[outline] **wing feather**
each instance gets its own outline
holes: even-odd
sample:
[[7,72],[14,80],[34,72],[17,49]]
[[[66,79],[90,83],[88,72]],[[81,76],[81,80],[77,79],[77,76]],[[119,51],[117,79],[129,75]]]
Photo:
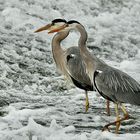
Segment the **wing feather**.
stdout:
[[67,52],[66,57],[70,55],[72,56],[68,61],[67,59],[66,65],[67,63],[67,68],[69,72],[69,73],[71,76],[72,77],[76,80],[82,83],[84,83],[88,85],[92,85],[89,77],[87,73],[86,72],[86,67],[83,61],[82,60],[79,49],[78,47],[72,47],[68,49]]
[[99,69],[103,72],[98,74],[95,78],[95,82],[99,91],[100,91],[104,94],[110,98],[115,102],[124,102],[133,104],[138,105],[140,105],[140,84],[134,79],[127,74],[117,69],[113,68],[109,66],[104,66],[106,67]]

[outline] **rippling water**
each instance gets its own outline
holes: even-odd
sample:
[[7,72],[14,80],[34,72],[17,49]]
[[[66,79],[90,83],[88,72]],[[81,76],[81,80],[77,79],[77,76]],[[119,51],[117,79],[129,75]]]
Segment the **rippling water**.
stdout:
[[[90,49],[91,53],[102,59],[110,65],[120,69],[126,72],[140,82],[140,10],[140,2],[137,0],[132,1],[128,0],[123,1],[119,0],[114,1],[110,0],[97,0],[93,1],[87,0],[82,0],[71,3],[71,0],[54,1],[50,0],[46,1],[42,0],[38,1],[39,0],[0,0],[0,55],[0,140],[67,140],[76,140],[109,139],[113,140],[134,139],[138,140],[140,136],[140,110],[138,106],[126,105],[131,118],[128,120],[121,123],[120,135],[112,134],[115,130],[114,126],[111,127],[111,132],[103,132],[101,131],[104,125],[115,120],[115,115],[114,106],[111,102],[111,116],[106,116],[106,101],[95,92],[89,92],[90,107],[87,113],[85,113],[85,98],[84,91],[78,89],[69,84],[57,71],[52,56],[51,45],[52,36],[49,36],[46,32],[35,34],[34,31],[39,27],[48,23],[55,18],[61,17],[68,20],[75,19],[81,22],[85,27],[88,33],[88,40],[87,44]],[[63,42],[63,45],[67,47],[77,44],[78,34],[74,32]]]

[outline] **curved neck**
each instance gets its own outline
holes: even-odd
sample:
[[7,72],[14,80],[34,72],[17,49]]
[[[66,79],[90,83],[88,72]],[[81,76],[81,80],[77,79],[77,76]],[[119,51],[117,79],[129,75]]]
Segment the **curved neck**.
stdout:
[[53,37],[52,42],[52,49],[53,51],[57,51],[62,50],[60,43],[69,35],[69,31],[62,31],[64,32],[59,32]]
[[84,61],[86,66],[86,70],[89,76],[91,81],[93,81],[93,74],[96,68],[97,63],[96,62],[98,61],[96,57],[97,56],[92,55],[94,54],[91,55],[91,54],[87,48],[86,41],[87,43],[87,37],[88,37],[87,33],[85,29],[82,25],[78,24],[80,25],[77,25],[76,29],[80,32],[80,38],[78,44],[78,46],[80,50],[81,55]]
[[78,42],[78,46],[81,48],[86,48],[86,42],[88,37],[87,33],[85,29],[82,25],[77,25],[77,29],[80,33],[80,38]]
[[64,49],[62,49],[61,45],[61,41],[62,41],[69,35],[69,31],[63,31],[59,32],[53,37],[52,42],[52,51],[54,60],[56,64],[56,66],[64,75],[68,75],[67,74],[65,66],[65,62],[64,53],[65,53]]

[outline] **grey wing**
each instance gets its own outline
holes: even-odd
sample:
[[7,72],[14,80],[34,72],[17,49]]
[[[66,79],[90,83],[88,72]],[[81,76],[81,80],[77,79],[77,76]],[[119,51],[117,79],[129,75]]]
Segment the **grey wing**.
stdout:
[[76,80],[82,83],[86,83],[87,85],[91,85],[91,82],[89,77],[86,72],[86,68],[84,62],[82,60],[79,49],[78,47],[72,47],[68,49],[67,52],[67,67],[70,75]]
[[131,77],[125,73],[117,69],[108,66],[104,66],[107,68],[100,69],[100,71],[98,73],[94,78],[94,82],[96,85],[98,90],[115,102],[121,103],[122,102],[128,103],[136,105],[140,105],[140,84],[135,80]]

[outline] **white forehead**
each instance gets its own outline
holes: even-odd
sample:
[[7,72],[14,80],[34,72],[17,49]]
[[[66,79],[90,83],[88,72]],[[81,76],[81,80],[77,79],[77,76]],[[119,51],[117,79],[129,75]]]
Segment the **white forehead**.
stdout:
[[79,24],[75,23],[71,23],[73,24],[69,24],[69,27],[75,27]]
[[56,22],[55,25],[61,26],[65,24],[65,22]]

